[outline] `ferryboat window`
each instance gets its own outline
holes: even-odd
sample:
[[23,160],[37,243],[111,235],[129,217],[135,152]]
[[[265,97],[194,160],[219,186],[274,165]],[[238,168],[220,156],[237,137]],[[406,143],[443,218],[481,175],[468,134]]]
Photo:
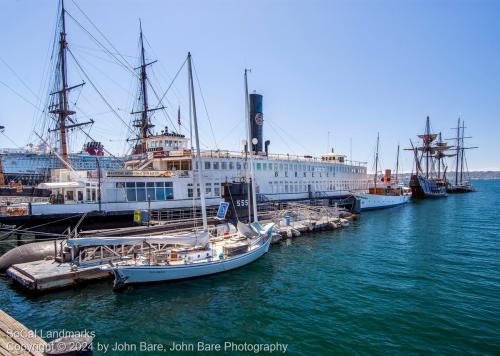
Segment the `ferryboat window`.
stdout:
[[165,193],[164,182],[156,182],[155,185],[156,190],[155,193],[155,200],[160,201],[165,200]]
[[172,182],[165,182],[165,200],[167,200],[174,199],[173,184]]
[[213,169],[215,170],[219,169],[219,162],[213,162]]
[[78,197],[78,201],[83,201],[83,191],[79,190],[77,193]]
[[220,183],[214,183],[214,196],[216,197],[220,197]]
[[147,199],[147,197],[145,187],[145,183],[143,182],[136,182],[136,187],[137,187],[136,191],[137,197],[137,201],[146,201]]
[[276,162],[274,165],[274,170],[277,171],[278,169],[278,165]]
[[135,183],[133,182],[127,182],[126,185],[127,197],[127,201],[135,201],[137,200],[136,196]]
[[279,165],[279,170],[283,170],[283,165],[281,162]]
[[227,168],[227,162],[221,162],[221,169],[226,170]]
[[209,196],[211,195],[212,191],[211,183],[206,183],[206,195]]
[[257,170],[261,170],[262,166],[261,168],[261,163],[256,163],[256,168]]
[[237,170],[241,170],[242,165],[240,164],[242,163],[238,162],[236,164],[236,168]]
[[147,189],[146,191],[147,195],[147,199],[155,200],[156,198],[155,193],[154,182],[147,182],[146,185]]
[[234,169],[234,163],[233,162],[229,162],[229,169],[232,170]]
[[207,161],[205,161],[205,162],[204,166],[205,164],[205,169],[208,170],[211,168],[211,162]]
[[188,197],[191,198],[193,197],[193,186],[192,184],[188,184]]

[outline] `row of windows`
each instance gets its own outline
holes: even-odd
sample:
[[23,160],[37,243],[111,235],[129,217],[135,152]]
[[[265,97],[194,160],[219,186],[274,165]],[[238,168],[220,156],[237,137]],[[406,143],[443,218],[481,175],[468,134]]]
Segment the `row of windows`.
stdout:
[[174,198],[173,189],[173,182],[116,182],[115,186],[117,190],[121,190],[125,189],[126,193],[126,201],[148,201],[149,199],[152,201],[159,201],[170,200]]
[[[220,197],[220,183],[213,183],[213,190],[212,187],[212,183],[205,183],[205,195],[208,197]],[[188,197],[191,198],[193,197],[193,184],[189,183],[191,184],[188,184]],[[197,196],[200,196],[200,186],[201,185],[197,184]]]
[[[288,171],[290,170],[295,171],[314,172],[316,171],[321,172],[344,173],[365,173],[365,168],[361,167],[354,167],[338,165],[324,165],[318,166],[306,164],[278,163],[256,162],[254,165],[255,169],[259,171],[261,170]],[[246,162],[231,162],[233,161],[225,162],[218,162],[204,161],[204,169],[207,170],[213,169],[214,170],[233,170],[235,167],[237,170],[246,169]]]
[[303,182],[283,181],[270,181],[269,183],[270,193],[301,193],[309,191],[309,185],[311,188],[311,190],[318,191],[328,191],[343,190],[360,189],[363,185],[363,181],[350,181],[352,182],[343,181],[332,183],[334,182],[322,182],[318,181],[314,182],[311,182],[307,184]]
[[154,140],[156,141],[152,141],[148,142],[147,147],[150,148],[154,148],[158,147],[162,148],[167,147],[177,149],[180,147],[184,147],[182,141],[174,140]]

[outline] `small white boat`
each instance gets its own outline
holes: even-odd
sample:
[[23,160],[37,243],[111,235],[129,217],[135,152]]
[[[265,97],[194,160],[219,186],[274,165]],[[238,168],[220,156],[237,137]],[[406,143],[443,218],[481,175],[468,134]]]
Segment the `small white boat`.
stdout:
[[179,248],[172,248],[161,259],[157,256],[136,261],[130,260],[107,266],[100,267],[103,270],[113,271],[115,277],[114,288],[120,288],[129,284],[168,281],[205,276],[232,270],[252,263],[267,252],[272,239],[271,234],[267,234],[251,240],[241,241],[225,241],[210,242],[207,247]]
[[412,196],[407,194],[395,195],[387,195],[363,193],[361,194],[356,194],[357,198],[359,198],[361,206],[360,207],[361,211],[380,209],[390,208],[405,204],[409,202]]
[[390,169],[386,169],[382,179],[379,180],[378,161],[379,151],[379,137],[377,134],[377,140],[375,160],[375,170],[373,186],[369,187],[368,192],[366,193],[355,194],[360,201],[360,211],[390,208],[408,203],[411,197],[411,190],[408,188],[400,185],[398,181],[399,157],[399,144],[398,147],[397,153],[396,174],[395,179],[392,179]]

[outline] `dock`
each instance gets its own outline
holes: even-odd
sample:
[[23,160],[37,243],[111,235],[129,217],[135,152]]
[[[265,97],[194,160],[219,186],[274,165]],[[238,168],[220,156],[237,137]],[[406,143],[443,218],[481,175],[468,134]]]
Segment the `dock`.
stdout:
[[[14,264],[7,271],[7,275],[20,285],[30,291],[35,292],[45,292],[74,286],[111,277],[111,273],[100,269],[102,265],[133,258],[138,254],[150,254],[152,249],[159,248],[144,241],[137,242],[132,245],[108,246],[103,245],[86,247],[72,252],[66,245],[65,240],[61,240],[59,247],[54,249],[56,256],[49,256],[43,260]],[[279,209],[267,213],[259,218],[263,224],[274,223],[274,229],[272,243],[279,243],[284,240],[296,237],[313,232],[334,230],[349,226],[349,221],[357,218],[357,216],[337,207],[311,206],[300,204],[289,205],[284,209]],[[185,221],[163,225],[159,224],[150,227],[140,226],[117,229],[105,229],[80,234],[81,237],[153,236],[166,231],[173,233],[180,230],[176,228],[184,225]],[[214,236],[223,236],[224,232],[212,223],[209,228]]]
[[35,333],[36,332],[29,329],[0,309],[0,355],[5,356],[15,355],[30,356],[43,356],[47,343]]
[[14,265],[7,270],[7,275],[15,281],[27,289],[34,292],[48,291],[73,286],[87,282],[94,281],[111,277],[111,273],[99,270],[99,265],[79,267],[74,266],[70,263],[66,262],[61,263],[51,259],[43,260],[18,264]]

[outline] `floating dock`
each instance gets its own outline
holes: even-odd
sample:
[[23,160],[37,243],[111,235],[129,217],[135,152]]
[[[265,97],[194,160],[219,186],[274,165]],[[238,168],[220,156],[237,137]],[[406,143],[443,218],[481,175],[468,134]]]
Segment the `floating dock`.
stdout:
[[40,292],[53,290],[73,286],[87,282],[111,277],[110,273],[99,269],[99,265],[84,267],[77,267],[68,262],[59,263],[53,259],[43,260],[12,265],[7,271],[8,276],[21,285],[31,291]]
[[33,331],[27,328],[22,324],[1,310],[0,311],[0,354],[4,355],[43,356],[47,343]]
[[[50,256],[43,260],[16,264],[12,265],[7,271],[7,275],[26,289],[35,292],[44,292],[74,286],[84,283],[111,277],[110,272],[102,271],[99,266],[125,259],[135,258],[134,255],[147,253],[153,247],[142,242],[133,246],[100,246],[88,247],[84,250],[80,250],[77,255],[73,255],[62,241],[59,249],[55,248],[56,256]],[[278,243],[284,239],[295,237],[312,232],[333,230],[348,226],[350,220],[357,218],[357,215],[335,208],[327,207],[313,207],[302,205],[297,205],[290,209],[277,210],[265,219],[261,219],[262,223],[275,223],[272,243]],[[90,235],[87,231],[86,236],[113,236],[136,235],[153,236],[165,231],[165,227],[156,226],[147,228],[138,225],[138,227],[108,230],[95,231]],[[217,227],[212,226],[215,235],[221,236]],[[173,224],[171,228],[179,225]]]

